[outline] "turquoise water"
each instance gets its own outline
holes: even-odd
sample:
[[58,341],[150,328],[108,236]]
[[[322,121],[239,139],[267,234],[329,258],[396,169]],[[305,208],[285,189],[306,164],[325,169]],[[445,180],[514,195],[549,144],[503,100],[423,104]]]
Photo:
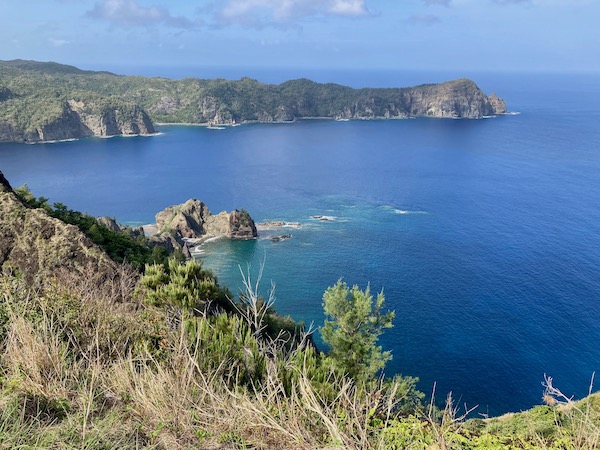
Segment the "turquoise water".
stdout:
[[[527,408],[541,401],[543,375],[548,372],[563,391],[580,396],[586,393],[592,372],[600,368],[600,180],[600,79],[590,76],[489,75],[475,80],[488,92],[496,90],[518,114],[476,121],[446,120],[364,121],[355,122],[303,121],[294,124],[248,125],[220,130],[191,127],[161,127],[161,137],[95,139],[44,145],[0,144],[0,169],[15,186],[26,182],[35,193],[94,215],[108,215],[131,224],[150,223],[157,211],[192,197],[202,199],[213,212],[245,207],[256,220],[285,220],[302,222],[302,228],[275,232],[293,234],[292,239],[276,243],[264,238],[248,242],[214,242],[206,245],[206,262],[234,292],[240,284],[239,267],[250,263],[254,274],[264,260],[264,290],[275,281],[278,310],[300,320],[321,324],[321,293],[341,276],[349,283],[370,284],[373,291],[384,289],[387,307],[396,311],[395,327],[384,335],[381,343],[395,355],[386,372],[420,376],[422,390],[429,392],[435,380],[440,394],[452,390],[456,398],[492,414]],[[311,219],[312,215],[333,216],[332,222]],[[356,74],[356,85],[369,83]]]

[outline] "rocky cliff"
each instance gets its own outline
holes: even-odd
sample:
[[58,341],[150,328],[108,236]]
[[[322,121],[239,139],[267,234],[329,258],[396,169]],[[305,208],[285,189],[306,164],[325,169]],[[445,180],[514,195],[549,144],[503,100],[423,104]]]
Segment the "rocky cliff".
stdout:
[[25,206],[13,192],[11,187],[0,171],[0,273],[19,273],[31,286],[41,286],[65,271],[74,276],[94,277],[97,282],[103,284],[119,284],[122,273],[121,268],[94,244],[75,226],[66,224],[57,219],[48,216],[44,209],[33,209]]
[[30,120],[31,126],[25,128],[21,126],[14,120],[0,120],[0,141],[24,142],[31,143],[43,141],[53,141],[94,136],[101,137],[120,135],[142,135],[155,133],[154,125],[145,111],[137,105],[124,105],[108,106],[86,103],[82,101],[69,100],[64,102],[60,106],[60,113],[40,119],[38,124],[34,119]]
[[210,212],[204,203],[195,199],[190,199],[183,204],[171,206],[156,214],[156,224],[159,234],[166,233],[174,233],[186,238],[194,239],[206,237],[226,237],[232,239],[255,239],[258,235],[254,221],[245,210],[236,210],[230,213],[224,211],[214,215]]

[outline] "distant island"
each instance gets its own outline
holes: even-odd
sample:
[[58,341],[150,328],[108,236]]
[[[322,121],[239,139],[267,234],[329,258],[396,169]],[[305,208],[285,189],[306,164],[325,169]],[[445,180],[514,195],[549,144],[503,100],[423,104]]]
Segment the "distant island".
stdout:
[[398,119],[422,117],[475,119],[507,112],[505,102],[494,94],[488,96],[472,81],[464,78],[437,84],[427,84],[406,88],[370,88],[356,89],[331,83],[321,84],[305,79],[292,80],[276,85],[265,84],[250,78],[237,80],[188,78],[179,80],[133,76],[122,76],[107,72],[85,71],[75,67],[51,62],[14,60],[0,62],[0,142],[19,142],[30,143],[72,139],[95,136],[146,135],[156,133],[155,124],[233,125],[251,122],[289,122],[307,118],[354,119]]

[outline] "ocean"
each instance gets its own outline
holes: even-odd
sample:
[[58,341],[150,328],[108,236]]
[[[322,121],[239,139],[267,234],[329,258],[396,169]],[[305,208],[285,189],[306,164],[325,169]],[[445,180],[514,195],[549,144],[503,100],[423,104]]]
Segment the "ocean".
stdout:
[[[239,292],[242,269],[255,275],[264,263],[263,293],[276,283],[276,310],[306,323],[322,324],[322,293],[339,279],[385,294],[387,308],[397,311],[394,328],[386,331],[379,343],[394,354],[385,371],[420,377],[419,389],[429,394],[435,381],[440,398],[451,390],[455,398],[487,415],[522,410],[541,403],[543,374],[548,374],[563,392],[578,397],[586,395],[592,375],[600,366],[600,75],[468,74],[488,93],[497,92],[514,114],[479,120],[450,120],[428,119],[353,121],[307,120],[289,124],[252,124],[213,131],[202,127],[161,126],[159,136],[84,140],[40,145],[0,144],[0,168],[15,187],[26,182],[35,194],[96,216],[107,215],[132,225],[153,222],[155,212],[194,197],[206,202],[212,212],[246,208],[256,221],[279,220],[301,222],[302,228],[263,232],[259,240],[242,242],[216,241],[205,244],[205,262],[233,292]],[[352,73],[328,73],[314,79],[358,86],[399,86],[450,79],[454,74],[406,74],[368,71]],[[289,73],[261,74],[255,76],[265,82],[281,82]],[[268,236],[289,233],[293,238],[273,243]],[[319,215],[332,218],[326,221],[310,217]]]

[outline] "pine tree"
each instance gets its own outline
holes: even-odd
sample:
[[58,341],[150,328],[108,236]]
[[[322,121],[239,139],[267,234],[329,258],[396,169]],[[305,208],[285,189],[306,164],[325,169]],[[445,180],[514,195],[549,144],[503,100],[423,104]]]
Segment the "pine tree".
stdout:
[[369,286],[362,292],[356,284],[350,289],[347,284],[340,279],[334,286],[328,288],[323,295],[323,305],[326,318],[324,325],[321,329],[322,338],[330,347],[328,358],[331,364],[337,369],[342,371],[356,380],[371,380],[379,370],[383,369],[387,361],[392,360],[391,352],[382,350],[377,344],[379,337],[382,333],[384,328],[391,328],[395,313],[391,311],[382,314],[384,299],[383,291],[377,295],[374,303]]

